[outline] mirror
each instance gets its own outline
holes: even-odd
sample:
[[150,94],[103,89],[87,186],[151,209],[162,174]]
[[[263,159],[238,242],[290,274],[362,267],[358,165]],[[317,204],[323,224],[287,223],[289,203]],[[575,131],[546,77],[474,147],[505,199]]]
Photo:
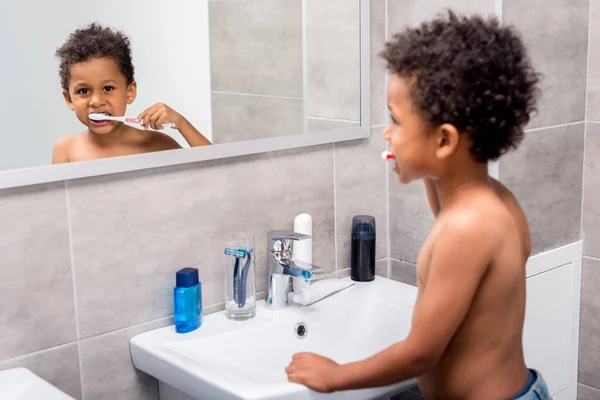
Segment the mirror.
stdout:
[[[2,5],[0,16],[0,46],[5,54],[0,70],[5,79],[5,95],[0,100],[3,128],[0,132],[0,187],[94,175],[344,140],[367,136],[368,75],[368,34],[361,33],[368,24],[368,0],[195,0],[172,2],[140,0],[93,3],[69,0],[49,3],[12,2]],[[98,122],[89,117],[92,112],[136,118],[150,108],[145,115],[149,130],[137,122]],[[32,167],[50,166],[60,145],[66,152],[53,163],[70,163],[70,168],[60,167],[58,175],[45,171],[42,178],[33,178]],[[4,172],[24,169],[30,172],[27,179],[14,178]],[[128,62],[123,61],[129,42],[134,73],[128,75]],[[163,127],[153,125],[147,118],[152,115]],[[167,126],[171,122],[179,123],[176,130]],[[133,157],[136,162],[116,162]],[[61,60],[65,67],[59,76]],[[171,155],[159,158],[159,152]]]

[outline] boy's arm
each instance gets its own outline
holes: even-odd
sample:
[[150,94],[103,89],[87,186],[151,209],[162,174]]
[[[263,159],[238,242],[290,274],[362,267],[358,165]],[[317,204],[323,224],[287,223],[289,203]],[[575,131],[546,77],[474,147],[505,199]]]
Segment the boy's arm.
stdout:
[[137,118],[145,128],[151,127],[150,128],[159,130],[165,124],[170,123],[174,123],[174,128],[178,130],[191,147],[196,147],[210,145],[212,143],[198,131],[186,118],[170,107],[163,103],[156,103],[156,104],[143,111]]
[[331,361],[315,355],[304,353],[297,355],[286,371],[290,381],[304,384],[318,391],[337,391],[389,385],[424,374],[436,365],[465,317],[495,249],[496,237],[494,228],[478,217],[471,215],[454,216],[446,222],[435,243],[430,262],[428,277],[425,289],[414,309],[411,331],[406,339],[365,360],[340,366]]
[[435,218],[437,218],[440,210],[439,196],[435,184],[432,179],[426,178],[428,179],[424,179],[427,195],[430,207]]
[[181,134],[185,139],[191,147],[197,147],[202,146],[211,145],[211,142],[198,131],[188,120],[184,118],[180,126],[177,128]]

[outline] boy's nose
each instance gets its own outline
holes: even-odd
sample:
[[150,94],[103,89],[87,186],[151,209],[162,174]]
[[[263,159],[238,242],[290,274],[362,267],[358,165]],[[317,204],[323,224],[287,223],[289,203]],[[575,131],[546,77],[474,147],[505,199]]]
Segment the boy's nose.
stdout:
[[382,133],[382,136],[387,140],[389,141],[391,137],[391,134],[390,125],[388,125],[383,129]]
[[95,107],[100,106],[104,104],[104,100],[102,96],[97,95],[93,95],[90,99],[90,105]]

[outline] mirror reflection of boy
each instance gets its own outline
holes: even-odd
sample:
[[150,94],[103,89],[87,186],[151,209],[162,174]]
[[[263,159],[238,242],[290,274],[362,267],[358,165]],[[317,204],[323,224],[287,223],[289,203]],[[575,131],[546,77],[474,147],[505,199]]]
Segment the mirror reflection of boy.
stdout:
[[137,85],[134,79],[134,70],[129,39],[122,33],[96,24],[92,24],[84,28],[74,31],[56,53],[60,61],[59,73],[64,97],[69,108],[74,111],[77,118],[88,129],[78,134],[64,137],[58,140],[54,147],[52,158],[53,164],[129,155],[182,148],[175,140],[164,133],[148,130],[150,128],[157,130],[162,129],[164,124],[174,124],[172,128],[178,130],[191,147],[203,146],[211,144],[187,119],[165,104],[159,102],[145,110],[137,117],[145,129],[140,129],[115,121],[106,121],[98,122],[90,119],[89,115],[95,113],[103,113],[113,116],[124,116],[128,105],[133,103],[137,94]]

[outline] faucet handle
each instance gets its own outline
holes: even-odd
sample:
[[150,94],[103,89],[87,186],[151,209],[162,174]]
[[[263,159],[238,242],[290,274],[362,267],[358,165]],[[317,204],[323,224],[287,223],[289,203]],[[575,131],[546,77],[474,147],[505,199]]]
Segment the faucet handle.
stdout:
[[295,241],[299,241],[309,239],[309,235],[302,234],[291,231],[280,230],[268,232],[267,250],[274,253],[274,256],[279,260],[291,260],[293,251],[292,243]]

